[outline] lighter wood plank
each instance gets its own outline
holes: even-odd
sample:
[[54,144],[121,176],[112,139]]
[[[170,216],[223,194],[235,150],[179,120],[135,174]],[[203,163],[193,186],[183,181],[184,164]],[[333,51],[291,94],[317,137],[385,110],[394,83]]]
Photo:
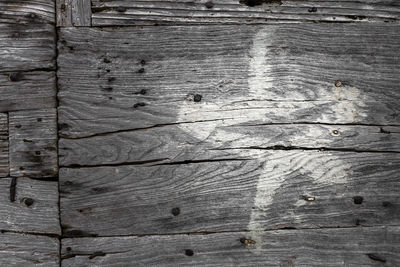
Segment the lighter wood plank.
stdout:
[[8,159],[9,155],[8,148],[8,115],[4,113],[0,113],[0,177],[4,177],[8,176],[9,172],[9,164]]
[[[150,27],[142,28],[101,29],[89,28],[64,28],[60,30],[59,77],[59,119],[61,135],[68,137],[81,137],[100,133],[139,128],[168,123],[219,120],[231,125],[239,124],[282,123],[302,122],[400,125],[398,78],[400,74],[398,66],[399,36],[399,27],[386,24],[352,25],[309,25],[233,26]],[[195,94],[202,95],[201,102],[193,102]],[[337,80],[343,82],[339,88],[334,85]]]
[[56,177],[58,172],[57,149],[57,134],[56,109],[49,109],[45,110],[33,110],[10,112],[9,117],[10,137],[9,135],[10,175],[16,177],[25,176],[35,178],[45,178]]
[[[375,227],[373,228],[334,229],[306,230],[308,231],[297,230],[276,231],[255,233],[242,232],[232,233],[221,233],[206,235],[187,235],[165,236],[91,238],[62,239],[62,267],[72,266],[129,266],[134,262],[136,266],[279,266],[283,267],[302,266],[355,266],[398,266],[400,262],[400,231],[399,227]],[[256,240],[256,244],[246,245],[239,241],[243,238],[252,238]],[[185,255],[186,249],[191,249],[195,253],[191,256]]]
[[[236,153],[237,157],[227,161],[209,161],[189,164],[182,162],[176,165],[165,165],[149,167],[139,166],[98,167],[94,168],[60,168],[61,221],[65,236],[115,235],[183,233],[181,232],[257,230],[291,227],[304,228],[391,225],[399,224],[400,218],[399,178],[400,156],[395,153],[359,153],[300,151],[281,151],[265,152],[257,150],[241,150]],[[353,196],[362,196],[365,201],[361,204],[354,204]],[[172,208],[180,208],[180,213],[177,217],[172,214]],[[316,197],[314,201],[305,201],[304,196]],[[246,154],[251,160],[238,160]]]
[[18,24],[25,24],[24,27],[29,28],[29,24],[35,23],[48,24],[54,24],[55,8],[55,1],[51,0],[12,0],[14,1],[6,0],[2,0],[0,3],[0,24]]
[[91,0],[58,0],[57,3],[57,26],[60,27],[83,26],[91,26]]
[[0,73],[0,89],[1,93],[0,100],[0,112],[8,111],[12,111],[30,109],[43,109],[56,107],[56,95],[55,72],[34,71],[35,72],[18,72]]
[[17,178],[15,202],[10,202],[10,188],[11,178],[2,178],[0,181],[0,212],[2,215],[2,220],[0,220],[0,230],[7,230],[32,233],[57,234],[61,234],[60,231],[58,211],[58,184],[55,182],[47,182],[24,178]]
[[[132,25],[161,24],[210,23],[219,24],[223,23],[230,24],[255,24],[277,22],[313,22],[317,21],[330,22],[379,21],[398,21],[400,13],[400,7],[397,2],[388,0],[373,1],[369,0],[357,1],[346,0],[312,1],[287,0],[267,1],[212,0],[194,1],[189,0],[169,1],[143,0],[139,1],[92,0],[93,20],[93,25],[97,26],[104,25]],[[247,6],[245,3],[265,2],[267,4]]]
[[60,245],[58,239],[44,236],[29,235],[14,233],[0,233],[0,266],[29,266],[52,267],[59,266],[60,262],[58,252]]

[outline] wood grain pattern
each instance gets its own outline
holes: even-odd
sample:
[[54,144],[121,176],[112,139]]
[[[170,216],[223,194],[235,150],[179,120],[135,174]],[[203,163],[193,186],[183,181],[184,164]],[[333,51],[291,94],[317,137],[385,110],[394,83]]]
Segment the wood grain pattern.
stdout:
[[58,0],[57,3],[57,27],[86,26],[91,26],[91,0]]
[[1,93],[0,100],[0,112],[8,111],[12,111],[30,109],[43,109],[56,107],[56,95],[55,72],[34,71],[32,72],[18,72],[0,73],[0,89]]
[[[398,2],[389,0],[369,1],[336,0],[322,1],[284,0],[266,1],[210,0],[194,1],[189,0],[169,1],[143,0],[139,1],[92,0],[93,19],[93,25],[97,26],[104,25],[183,24],[187,23],[206,24],[256,24],[278,22],[329,22],[390,21],[398,21],[400,14],[400,7]],[[259,5],[256,3],[265,3]]]
[[60,244],[58,239],[45,236],[30,235],[15,233],[0,233],[0,266],[29,266],[52,267],[59,266],[60,262],[58,252]]
[[26,178],[17,178],[15,202],[10,202],[10,188],[11,178],[2,178],[0,181],[0,212],[2,215],[2,219],[0,222],[0,230],[34,233],[51,234],[57,235],[61,234],[58,215],[58,186],[57,182],[40,181]]
[[23,71],[39,69],[55,69],[55,29],[53,25],[46,23],[35,23],[36,16],[31,23],[25,24],[0,24],[0,69],[3,71]]
[[[217,126],[209,130],[211,122],[173,125],[133,131],[109,133],[86,138],[74,139],[61,138],[59,142],[59,162],[61,166],[69,166],[78,165],[87,166],[106,165],[153,161],[163,162],[193,160],[202,160],[214,158],[246,158],[246,155],[237,154],[237,150],[231,150],[237,148],[249,149],[253,148],[270,149],[313,149],[363,151],[387,151],[400,152],[400,127],[353,126],[343,125],[323,125],[305,124],[242,126]],[[186,133],[185,128],[206,132],[203,138],[195,138],[190,131]]]
[[[400,118],[398,80],[400,76],[398,66],[399,58],[390,51],[399,51],[398,27],[386,24],[356,25],[308,25],[226,26],[155,27],[111,29],[83,28],[62,28],[60,32],[58,72],[59,80],[59,119],[61,136],[80,137],[101,133],[140,128],[169,123],[220,120],[232,125],[239,124],[283,123],[302,122],[399,125]],[[197,94],[203,96],[199,102],[192,101]],[[341,81],[341,87],[335,87],[336,81]]]
[[[279,266],[283,267],[302,266],[325,266],[329,267],[344,266],[398,266],[400,262],[400,231],[399,227],[375,227],[371,228],[298,230],[275,231],[255,233],[242,232],[209,234],[210,235],[186,235],[164,236],[90,238],[62,239],[62,247],[63,267],[74,266],[128,266],[133,262],[138,266]],[[254,244],[248,245],[241,243],[240,238],[255,238],[259,241]],[[187,250],[193,250],[193,256],[186,256],[191,253]]]
[[0,113],[0,177],[4,177],[8,176],[9,172],[9,164],[8,159],[9,155],[8,148],[8,115],[4,113]]
[[13,27],[19,24],[25,24],[24,27],[30,29],[29,24],[35,23],[48,24],[54,24],[55,8],[55,1],[51,0],[2,0],[0,3],[0,24],[14,24]]
[[58,172],[57,147],[57,132],[56,109],[49,109],[45,110],[37,110],[17,111],[9,113],[9,122],[10,134],[9,138],[10,150],[10,175],[16,177],[22,176],[36,178],[47,178],[56,177]]
[[[399,223],[399,176],[400,158],[398,153],[366,153],[299,151],[281,151],[239,150],[235,159],[227,160],[210,160],[196,163],[182,162],[173,165],[100,167],[92,168],[60,168],[61,220],[65,236],[115,235],[184,233],[182,232],[256,230],[291,227],[302,228],[366,226],[381,225],[395,225]],[[359,205],[354,203],[353,196],[361,196],[365,201]],[[172,208],[180,208],[180,214],[176,217],[172,213]],[[303,196],[314,196],[316,201],[307,201]],[[238,160],[247,153],[252,160]]]

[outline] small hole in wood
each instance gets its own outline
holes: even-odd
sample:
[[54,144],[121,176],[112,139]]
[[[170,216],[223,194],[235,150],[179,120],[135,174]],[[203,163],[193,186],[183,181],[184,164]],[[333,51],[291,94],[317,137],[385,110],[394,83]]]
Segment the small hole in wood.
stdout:
[[34,201],[32,198],[27,198],[24,200],[24,204],[29,207],[29,206],[33,205]]
[[359,205],[363,203],[363,197],[361,196],[354,196],[353,198],[354,204],[355,204]]
[[145,71],[145,69],[144,68],[140,68],[138,71],[138,73],[144,73]]
[[69,252],[73,249],[70,247],[66,247],[66,251]]
[[37,122],[42,122],[42,118],[37,118]]
[[342,86],[342,82],[338,80],[339,81],[335,81],[335,86],[337,87],[341,87]]
[[334,135],[336,136],[341,134],[340,133],[338,130],[333,130],[332,133]]
[[209,9],[213,8],[214,7],[214,3],[211,1],[209,1],[205,3],[205,7]]
[[180,208],[176,207],[172,209],[171,212],[174,216],[178,216],[180,213]]
[[313,12],[317,12],[317,8],[316,7],[312,7],[308,9],[308,12],[313,13]]
[[35,151],[36,156],[37,155],[41,155],[41,152],[39,151]]
[[25,168],[23,167],[19,167],[19,170],[25,170]]
[[194,102],[200,102],[202,99],[202,95],[197,94],[193,96],[195,97],[193,98]]
[[194,254],[193,250],[191,249],[185,249],[185,255],[188,256],[193,256]]

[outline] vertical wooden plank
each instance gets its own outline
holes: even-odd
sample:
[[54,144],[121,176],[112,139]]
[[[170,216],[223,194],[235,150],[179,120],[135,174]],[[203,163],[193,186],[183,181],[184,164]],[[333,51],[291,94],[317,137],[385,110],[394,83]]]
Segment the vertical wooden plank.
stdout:
[[57,0],[56,7],[57,18],[57,22],[56,23],[58,27],[68,27],[72,26],[72,15],[71,0]]
[[72,0],[72,22],[73,26],[91,26],[91,1],[89,0]]
[[57,0],[57,26],[60,27],[83,26],[91,26],[91,0]]
[[9,113],[9,125],[10,131],[9,135],[10,151],[10,176],[17,177],[23,176],[35,178],[45,178],[57,176],[58,171],[57,160],[57,136],[56,109],[46,109],[48,110],[18,111]]
[[4,177],[8,176],[9,172],[8,155],[8,118],[7,114],[3,113],[0,113],[0,177]]

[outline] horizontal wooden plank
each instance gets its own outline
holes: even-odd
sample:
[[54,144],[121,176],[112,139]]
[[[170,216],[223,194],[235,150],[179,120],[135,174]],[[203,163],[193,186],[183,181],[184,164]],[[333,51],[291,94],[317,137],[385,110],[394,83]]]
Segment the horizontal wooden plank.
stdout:
[[56,2],[57,6],[57,26],[60,27],[83,26],[91,26],[91,0],[60,0]]
[[59,266],[60,262],[58,253],[60,245],[58,239],[45,236],[30,235],[15,233],[0,233],[0,266],[29,266],[52,267]]
[[166,162],[172,161],[201,160],[215,158],[230,158],[234,157],[247,158],[246,154],[238,153],[234,148],[250,149],[254,148],[271,149],[321,149],[363,151],[395,151],[400,152],[400,127],[355,126],[343,125],[293,124],[246,126],[223,126],[221,121],[215,122],[191,123],[152,128],[143,130],[115,132],[86,138],[74,139],[61,138],[59,142],[59,162],[61,166],[68,166],[77,165],[90,166],[151,161],[156,160]]
[[32,110],[9,112],[9,149],[10,171],[10,175],[14,177],[18,177],[22,176],[36,178],[47,178],[56,177],[58,173],[57,146],[57,118],[56,109],[48,109],[44,110]]
[[[211,234],[207,235],[185,235],[163,236],[84,238],[62,239],[62,267],[75,266],[128,266],[133,262],[139,266],[280,266],[284,267],[299,266],[358,266],[398,266],[400,262],[400,227],[376,227],[370,228],[304,230],[292,230],[252,233],[244,232]],[[253,239],[256,243],[242,244]]]
[[288,123],[302,122],[400,125],[400,117],[398,81],[400,75],[398,67],[399,55],[393,51],[399,51],[399,27],[387,24],[351,25],[324,24],[262,26],[215,26],[120,28],[62,28],[60,32],[58,72],[59,82],[59,120],[62,136],[79,137],[113,131],[147,127],[160,124],[212,120],[222,120],[230,124]]
[[9,164],[8,160],[9,156],[8,147],[8,115],[4,113],[0,113],[0,177],[4,177],[8,176],[9,172]]
[[15,189],[15,201],[10,201],[10,194],[11,178],[2,178],[0,181],[0,212],[2,215],[2,219],[0,222],[0,230],[6,230],[33,233],[60,234],[59,218],[58,213],[58,184],[55,182],[48,182],[24,178],[17,178]]
[[397,1],[385,0],[374,1],[370,0],[357,1],[347,0],[312,1],[296,0],[210,0],[194,1],[190,0],[168,1],[146,0],[136,1],[118,0],[92,0],[93,22],[94,26],[107,25],[116,25],[177,24],[191,23],[240,24],[255,24],[277,22],[313,22],[317,21],[328,22],[388,21],[398,21],[400,16],[400,6]]
[[25,24],[24,27],[26,27],[30,24],[35,23],[50,24],[54,24],[55,8],[55,0],[3,0],[0,3],[0,24],[14,24],[13,27],[19,24]]
[[[0,23],[0,68],[2,72],[7,71],[23,71],[39,69],[55,69],[55,60],[56,56],[55,49],[55,28],[52,24],[36,22],[37,18],[35,17],[32,22],[25,24],[21,23],[11,24],[4,24]],[[9,2],[19,2],[17,1],[6,1]]]
[[248,157],[253,156],[254,160],[239,160],[246,152],[242,150],[237,153],[237,157],[230,160],[212,160],[196,163],[182,162],[171,165],[149,166],[128,166],[81,168],[60,168],[60,189],[61,221],[65,236],[118,235],[212,231],[258,230],[291,227],[302,228],[366,226],[399,224],[400,218],[398,210],[400,203],[398,181],[398,170],[400,166],[400,158],[398,153],[366,153],[298,151],[268,151],[250,150]]
[[18,72],[0,73],[0,89],[1,93],[0,100],[0,112],[8,111],[12,111],[28,109],[39,109],[56,107],[56,91],[55,72],[34,71],[32,72]]

